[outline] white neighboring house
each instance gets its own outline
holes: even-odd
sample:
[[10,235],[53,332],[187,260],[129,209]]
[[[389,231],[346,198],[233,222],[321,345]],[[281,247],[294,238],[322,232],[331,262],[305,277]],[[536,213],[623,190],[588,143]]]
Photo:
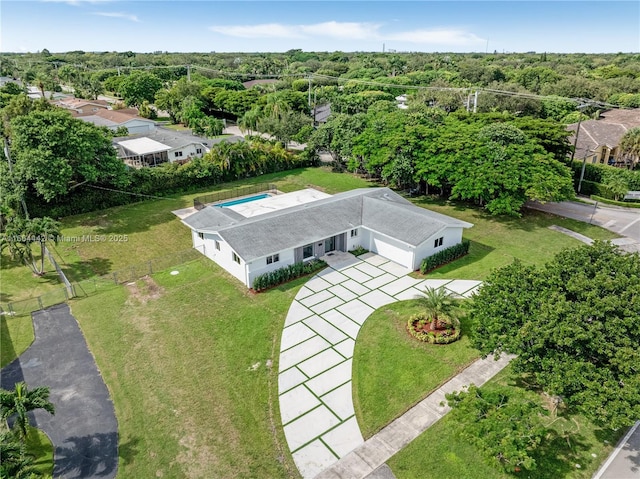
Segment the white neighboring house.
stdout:
[[128,165],[134,167],[156,166],[168,162],[186,162],[193,158],[201,157],[210,150],[210,145],[224,141],[235,142],[243,138],[232,136],[210,140],[190,134],[159,127],[143,135],[114,138],[113,142],[119,157]]
[[130,135],[137,134],[147,134],[156,131],[156,122],[148,119],[137,116],[137,110],[133,109],[116,110],[98,109],[95,111],[91,111],[89,115],[83,114],[75,117],[79,119],[93,124],[97,126],[104,126],[113,131],[121,127],[126,127]]
[[407,272],[419,269],[422,259],[462,241],[463,229],[474,226],[469,223],[416,206],[388,188],[363,188],[349,191],[326,198],[247,218],[230,208],[209,206],[181,220],[192,230],[193,246],[222,267],[250,288],[258,275],[295,263],[321,257],[332,251],[348,251],[361,246],[405,267]]

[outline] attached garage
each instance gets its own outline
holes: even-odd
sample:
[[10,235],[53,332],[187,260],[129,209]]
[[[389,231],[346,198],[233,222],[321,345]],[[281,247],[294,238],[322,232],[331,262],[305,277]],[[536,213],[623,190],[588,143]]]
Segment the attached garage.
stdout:
[[408,272],[413,270],[413,260],[414,250],[406,244],[400,242],[379,233],[372,231],[369,250],[378,254],[407,268]]

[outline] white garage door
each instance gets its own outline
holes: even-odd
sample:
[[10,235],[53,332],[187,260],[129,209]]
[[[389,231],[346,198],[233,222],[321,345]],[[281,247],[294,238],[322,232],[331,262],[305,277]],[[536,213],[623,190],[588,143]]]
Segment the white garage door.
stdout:
[[408,268],[412,268],[412,259],[411,252],[402,247],[391,244],[388,239],[374,236],[372,239],[372,251],[388,259]]

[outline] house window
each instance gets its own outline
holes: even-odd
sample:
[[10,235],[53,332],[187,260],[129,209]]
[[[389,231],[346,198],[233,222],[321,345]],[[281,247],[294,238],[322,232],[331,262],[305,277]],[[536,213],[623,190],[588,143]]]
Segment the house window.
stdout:
[[202,240],[204,240],[204,233],[200,232],[198,233],[198,237]]
[[238,255],[234,252],[232,252],[232,258],[235,263],[240,264],[240,259]]
[[220,245],[219,241],[216,240],[215,243],[215,249],[219,251],[220,249]]
[[356,229],[352,229],[350,233],[350,235],[353,239],[353,237],[357,237],[358,235],[358,230]]
[[174,156],[177,157],[182,157],[183,155],[182,151],[176,151],[175,153],[174,151]]
[[441,238],[435,239],[434,244],[434,248],[436,248],[443,245],[443,237],[439,237]]
[[308,245],[303,246],[303,259],[305,259],[309,258],[313,256],[313,246],[312,244],[308,244]]
[[198,148],[196,150],[197,155],[198,154],[202,154],[202,149]]
[[275,254],[271,256],[268,256],[266,259],[266,263],[269,264],[279,262],[279,254]]

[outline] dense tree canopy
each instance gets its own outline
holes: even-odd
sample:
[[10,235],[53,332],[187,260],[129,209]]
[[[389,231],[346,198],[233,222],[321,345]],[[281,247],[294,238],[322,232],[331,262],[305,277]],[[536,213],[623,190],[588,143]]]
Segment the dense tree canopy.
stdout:
[[91,124],[71,117],[69,113],[63,110],[34,111],[26,115],[18,116],[11,121],[11,139],[14,167],[13,180],[22,191],[32,188],[39,195],[48,200],[64,195],[75,185],[87,182],[101,182],[118,185],[125,183],[125,166],[117,157],[109,135],[106,131]]
[[568,407],[583,414],[600,424],[606,424],[613,428],[631,424],[640,416],[640,291],[640,254],[621,254],[615,246],[602,242],[562,252],[541,269],[516,263],[492,272],[473,301],[469,314],[473,322],[473,344],[485,354],[506,352],[517,354],[514,364],[517,370],[531,373],[542,388],[550,394],[561,396]]

